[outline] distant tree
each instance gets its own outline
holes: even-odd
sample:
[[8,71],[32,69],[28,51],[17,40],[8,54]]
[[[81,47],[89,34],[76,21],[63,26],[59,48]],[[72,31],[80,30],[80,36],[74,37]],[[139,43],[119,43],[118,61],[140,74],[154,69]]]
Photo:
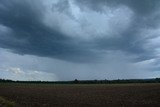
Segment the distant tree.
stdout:
[[159,83],[160,83],[160,78],[156,78],[155,81]]
[[74,83],[78,84],[76,83],[80,82],[76,79],[74,81]]

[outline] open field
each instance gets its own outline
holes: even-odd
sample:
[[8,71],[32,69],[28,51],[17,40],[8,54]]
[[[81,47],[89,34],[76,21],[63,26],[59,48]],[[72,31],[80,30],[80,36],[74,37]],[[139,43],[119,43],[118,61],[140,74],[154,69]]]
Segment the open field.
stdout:
[[56,84],[57,85],[51,84],[28,84],[6,83],[1,83],[0,86],[0,97],[2,97],[10,101],[15,102],[16,106],[17,107],[57,107],[55,106],[62,107],[160,107],[160,84],[156,83],[152,84],[99,84],[94,84],[90,85],[84,84],[83,85],[79,84],[62,84],[64,85]]

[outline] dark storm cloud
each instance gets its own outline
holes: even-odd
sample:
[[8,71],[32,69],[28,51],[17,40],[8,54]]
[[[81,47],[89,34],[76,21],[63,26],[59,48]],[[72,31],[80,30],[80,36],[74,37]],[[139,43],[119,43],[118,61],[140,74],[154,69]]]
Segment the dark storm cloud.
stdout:
[[106,38],[105,40],[105,38],[97,40],[97,49],[102,50],[102,49],[109,50],[118,50],[122,51],[127,55],[125,56],[130,55],[138,55],[138,57],[132,60],[138,62],[139,61],[151,59],[155,57],[155,56],[152,49],[144,49],[143,45],[144,45],[146,41],[145,39],[141,40],[138,39],[141,39],[140,35],[137,35],[138,29],[139,28],[138,25],[136,29],[135,30],[133,26],[132,25],[129,29],[121,34],[122,35],[124,36],[117,38],[108,38],[110,39]]
[[1,38],[0,41],[0,46],[3,48],[11,49],[12,51],[17,53],[20,54],[31,54],[41,56],[52,57],[60,59],[69,60],[81,60],[81,58],[79,57],[80,58],[76,57],[79,56],[84,56],[84,58],[88,57],[89,53],[88,50],[84,49],[83,46],[85,44],[79,44],[72,39],[68,37],[67,37],[60,32],[56,31],[45,26],[40,22],[41,11],[35,10],[35,9],[32,5],[25,1],[17,1],[3,0],[1,1],[0,12],[0,24],[1,24],[13,30],[12,34],[4,35],[7,36],[7,39]]
[[[100,1],[94,0],[88,0],[84,1],[82,0],[78,0],[76,3],[83,7],[82,8],[81,7],[82,11],[84,6],[85,8],[85,6],[90,8],[98,12],[104,12],[104,10],[103,6],[106,5],[110,7],[114,7],[122,5],[125,5],[132,9],[134,12],[134,19],[131,24],[130,27],[121,34],[118,34],[124,36],[121,38],[105,38],[97,40],[97,46],[101,51],[101,49],[112,50],[121,50],[127,53],[131,54],[135,54],[139,56],[136,60],[137,61],[145,60],[154,58],[156,57],[154,53],[152,52],[155,50],[151,49],[144,49],[143,45],[145,44],[146,40],[141,38],[141,36],[136,34],[138,33],[140,29],[145,28],[154,28],[158,26],[160,21],[160,17],[159,19],[160,14],[156,14],[155,16],[155,11],[158,11],[159,9],[160,1],[158,0],[98,0]],[[152,35],[150,38],[146,38],[148,39],[152,38]],[[153,35],[153,37],[155,36],[157,35]],[[145,36],[145,35],[146,34],[142,35]]]
[[[24,0],[25,1],[15,0],[0,0],[0,25],[10,29],[10,33],[5,34],[5,38],[0,38],[0,47],[10,49],[10,50],[19,54],[28,54],[56,58],[69,61],[88,61],[96,57],[101,56],[101,50],[119,50],[128,54],[134,55],[138,56],[137,60],[143,60],[153,58],[154,54],[151,49],[146,50],[143,46],[146,40],[138,41],[143,38],[137,34],[141,28],[152,27],[156,26],[159,20],[154,14],[157,9],[159,4],[159,0],[77,0],[76,3],[82,11],[86,11],[82,7],[87,7],[94,11],[100,12],[104,12],[103,6],[109,6],[110,8],[114,8],[119,6],[124,5],[130,8],[134,12],[133,21],[131,22],[129,27],[120,33],[119,32],[120,37],[112,37],[112,33],[110,38],[106,37],[102,38],[98,38],[95,40],[82,41],[77,38],[74,38],[67,36],[62,32],[51,28],[47,26],[42,23],[43,10],[43,6],[41,3]],[[52,5],[52,10],[53,12],[57,11],[61,13],[70,14],[68,9],[69,7],[69,2],[65,0],[59,2],[55,5]],[[69,25],[67,29],[72,29]],[[1,37],[4,34],[0,33]],[[97,50],[99,52],[96,54]],[[159,16],[159,14],[156,15]],[[113,31],[116,32],[118,31]]]
[[159,7],[159,0],[76,0],[76,4],[77,2],[80,6],[84,7],[82,6],[86,6],[96,11],[103,11],[103,6],[105,5],[113,7],[113,6],[115,7],[121,5],[126,5],[133,9],[134,11],[140,15],[148,15],[148,14],[153,12],[153,10],[154,12],[156,8]]

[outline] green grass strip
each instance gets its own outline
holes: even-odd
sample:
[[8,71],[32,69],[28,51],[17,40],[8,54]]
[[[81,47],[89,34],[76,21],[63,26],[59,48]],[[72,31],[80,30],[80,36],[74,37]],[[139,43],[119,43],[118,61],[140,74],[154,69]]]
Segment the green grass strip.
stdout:
[[0,107],[16,107],[14,102],[10,101],[7,100],[2,97],[0,97]]

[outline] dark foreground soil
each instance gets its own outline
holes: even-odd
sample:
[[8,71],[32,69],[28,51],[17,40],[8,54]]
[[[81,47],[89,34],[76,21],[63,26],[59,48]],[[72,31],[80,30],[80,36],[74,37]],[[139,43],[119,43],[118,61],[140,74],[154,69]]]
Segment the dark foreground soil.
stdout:
[[16,107],[160,107],[160,84],[121,84],[101,85],[78,85],[80,84],[74,85],[67,85],[35,84],[27,84],[5,83],[1,83],[0,86],[0,96],[8,100],[13,101],[16,103]]

